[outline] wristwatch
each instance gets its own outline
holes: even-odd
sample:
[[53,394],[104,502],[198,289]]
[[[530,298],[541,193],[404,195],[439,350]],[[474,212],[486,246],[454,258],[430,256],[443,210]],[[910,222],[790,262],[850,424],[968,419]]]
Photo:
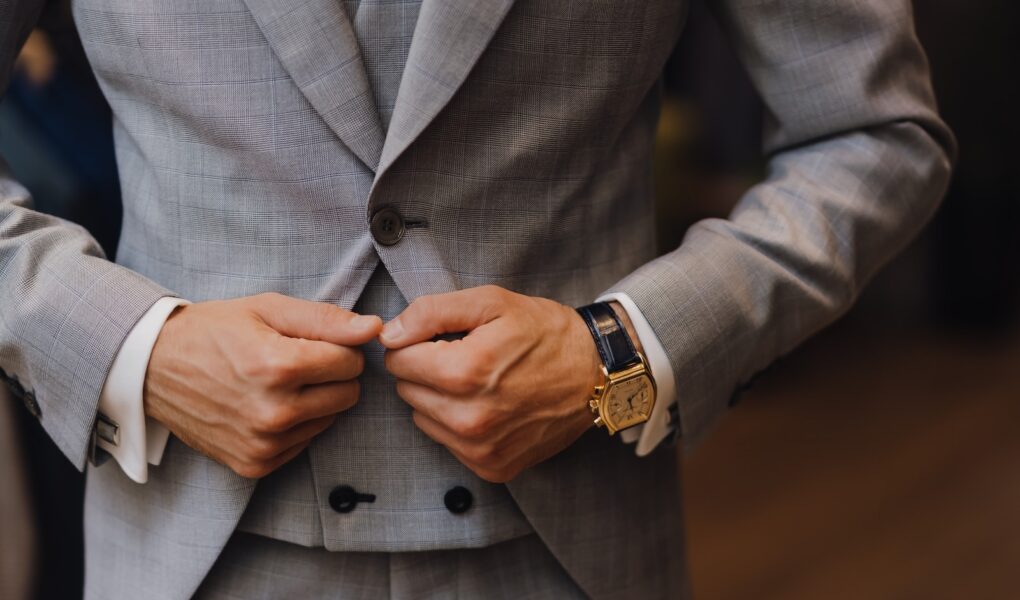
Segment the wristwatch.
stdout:
[[589,402],[589,407],[595,417],[595,425],[606,429],[610,435],[645,422],[649,419],[656,400],[656,386],[644,356],[636,350],[628,333],[613,308],[606,302],[600,302],[577,309],[593,336],[602,363],[602,369],[605,379],[603,384],[596,386]]

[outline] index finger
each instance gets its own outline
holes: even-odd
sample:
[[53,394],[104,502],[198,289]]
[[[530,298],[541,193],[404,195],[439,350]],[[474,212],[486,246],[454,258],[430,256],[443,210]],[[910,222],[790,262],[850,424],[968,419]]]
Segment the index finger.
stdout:
[[287,337],[326,341],[334,344],[355,346],[366,343],[378,335],[382,327],[382,323],[378,316],[370,315],[360,315],[328,303],[304,300],[274,293],[268,293],[248,298],[249,306],[261,320],[271,328]]
[[286,358],[283,359],[290,384],[305,385],[353,380],[360,375],[364,366],[364,357],[360,349],[319,341],[279,336],[279,340]]
[[470,335],[461,340],[449,341],[421,342],[396,350],[388,350],[385,355],[385,365],[387,370],[398,379],[457,394],[468,393],[467,382],[461,381],[467,366],[472,359]]

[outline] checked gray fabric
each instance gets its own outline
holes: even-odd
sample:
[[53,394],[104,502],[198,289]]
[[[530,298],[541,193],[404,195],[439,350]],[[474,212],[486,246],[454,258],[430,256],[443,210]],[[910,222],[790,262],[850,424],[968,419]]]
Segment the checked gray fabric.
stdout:
[[379,113],[383,130],[387,129],[394,110],[401,80],[421,6],[421,0],[345,0],[344,4],[351,19],[377,109]]
[[[914,34],[909,0],[804,0],[797,2],[712,1],[768,108],[768,176],[742,199],[729,218],[702,221],[689,229],[680,248],[656,258],[650,162],[659,105],[658,80],[687,14],[685,0],[560,0],[422,1],[392,108],[377,106],[383,82],[362,55],[352,21],[341,0],[74,0],[74,14],[87,54],[112,109],[125,212],[117,264],[109,262],[83,229],[33,211],[27,190],[0,174],[0,369],[35,397],[41,424],[72,463],[83,469],[101,386],[126,333],[158,297],[175,294],[197,301],[271,291],[353,307],[380,264],[406,299],[490,283],[579,307],[610,289],[633,298],[669,354],[676,380],[684,443],[692,446],[708,432],[741,384],[846,310],[871,275],[914,236],[935,209],[948,179],[955,142],[936,112],[925,57]],[[506,486],[522,515],[577,585],[592,598],[673,598],[687,589],[677,457],[669,447],[638,460],[631,449],[592,430],[566,451],[522,474]],[[89,470],[86,498],[86,595],[90,598],[187,598],[197,589],[236,529],[256,486],[173,439],[146,486],[132,483],[113,464]],[[0,0],[0,89],[5,89],[13,58],[38,16],[43,0]],[[422,224],[393,246],[380,246],[369,233],[368,216],[385,205]]]
[[[313,442],[305,456],[259,483],[238,529],[307,546],[322,546],[331,551],[415,551],[448,548],[489,546],[533,531],[504,486],[485,483],[414,426],[409,406],[395,394],[395,380],[384,370],[382,346],[374,342],[365,349],[366,369],[361,378],[362,396],[358,404]],[[366,73],[385,130],[397,96],[400,80],[421,4],[413,0],[364,0],[344,5],[352,19]],[[379,315],[389,321],[408,305],[383,265],[378,265],[354,308],[358,313]],[[353,512],[340,514],[332,510],[328,502],[330,491],[340,483],[376,495],[376,502],[359,504]],[[444,493],[457,485],[469,488],[475,500],[467,514],[453,515],[444,505]]]
[[538,537],[532,535],[484,548],[404,553],[325,552],[243,533],[232,537],[195,596],[196,600],[273,600],[284,598],[307,600],[473,600],[581,600],[587,597],[570,578]]

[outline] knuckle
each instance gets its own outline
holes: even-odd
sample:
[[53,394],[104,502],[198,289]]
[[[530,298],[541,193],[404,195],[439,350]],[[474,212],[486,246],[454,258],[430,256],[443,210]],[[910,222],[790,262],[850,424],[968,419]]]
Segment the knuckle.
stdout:
[[491,430],[494,422],[493,416],[488,411],[478,410],[468,414],[454,422],[452,425],[453,430],[460,436],[469,439],[473,439],[486,436]]
[[427,296],[421,296],[411,301],[400,315],[401,322],[405,324],[410,321],[415,321],[421,318],[421,316],[429,314],[432,304],[431,299]]
[[321,323],[333,325],[343,325],[347,323],[349,319],[349,312],[335,305],[325,302],[311,302],[310,305],[311,316]]
[[236,363],[236,368],[239,374],[247,380],[252,380],[257,381],[262,376],[263,352],[258,351],[254,351],[250,348],[241,348],[238,359]]
[[429,313],[435,305],[435,297],[432,295],[425,295],[415,298],[407,307],[415,312],[422,312]]
[[491,302],[499,302],[505,300],[507,295],[509,292],[503,288],[493,284],[488,284],[478,289],[483,294],[485,299]]
[[491,444],[482,443],[470,446],[463,451],[466,457],[473,463],[480,466],[490,468],[494,466],[498,458],[498,454],[495,447]]
[[269,439],[261,437],[254,437],[248,443],[248,451],[249,459],[256,461],[262,461],[270,459],[277,455],[279,449],[277,444]]
[[472,371],[477,378],[486,383],[488,383],[493,371],[493,366],[497,359],[497,353],[494,348],[480,345],[473,350],[474,358],[470,366]]
[[277,384],[286,382],[294,376],[296,367],[294,360],[289,354],[277,348],[272,348],[263,352],[259,358],[256,365],[256,375],[262,380],[270,383]]
[[446,372],[443,377],[443,383],[447,390],[456,394],[472,394],[479,391],[485,386],[486,378],[483,373],[483,369],[479,367],[475,361],[463,364],[453,364],[446,368]]
[[253,413],[253,421],[254,429],[258,431],[269,432],[276,432],[283,431],[289,428],[294,420],[294,416],[291,410],[285,407],[272,404],[264,408]]
[[336,318],[339,310],[343,310],[325,302],[311,302],[309,308],[311,313],[311,316],[316,318],[321,322],[325,322],[330,321]]
[[232,471],[245,478],[252,479],[259,479],[269,474],[271,470],[265,463],[257,462],[242,461],[231,466]]

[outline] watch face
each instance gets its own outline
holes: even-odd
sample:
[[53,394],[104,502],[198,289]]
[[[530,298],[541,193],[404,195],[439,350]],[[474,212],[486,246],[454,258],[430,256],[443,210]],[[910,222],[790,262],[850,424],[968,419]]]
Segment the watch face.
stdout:
[[606,415],[615,429],[620,430],[645,422],[651,414],[654,396],[654,389],[650,379],[645,375],[637,377],[620,382],[614,385],[608,390],[606,398]]

